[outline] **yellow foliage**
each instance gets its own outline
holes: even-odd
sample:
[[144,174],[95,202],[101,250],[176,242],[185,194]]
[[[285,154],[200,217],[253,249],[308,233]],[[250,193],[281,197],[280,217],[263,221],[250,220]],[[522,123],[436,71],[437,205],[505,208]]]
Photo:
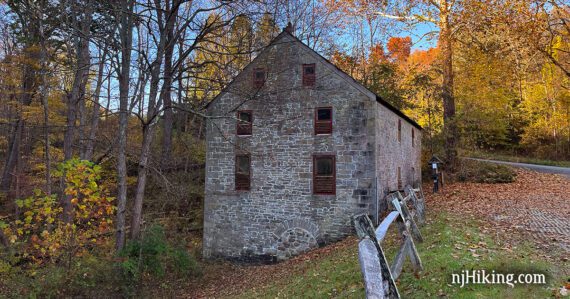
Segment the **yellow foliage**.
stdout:
[[25,246],[24,256],[41,263],[48,261],[56,261],[65,256],[76,256],[81,255],[90,248],[89,244],[105,241],[103,236],[112,226],[112,216],[115,210],[112,198],[107,196],[108,192],[97,183],[100,178],[101,168],[89,161],[73,159],[59,165],[55,177],[65,177],[66,187],[64,192],[66,196],[70,197],[72,221],[68,223],[63,221],[63,209],[57,200],[57,194],[47,195],[37,190],[32,197],[15,201],[21,210],[23,219],[16,220],[12,226],[1,223],[5,226],[4,230],[11,243],[20,242]]

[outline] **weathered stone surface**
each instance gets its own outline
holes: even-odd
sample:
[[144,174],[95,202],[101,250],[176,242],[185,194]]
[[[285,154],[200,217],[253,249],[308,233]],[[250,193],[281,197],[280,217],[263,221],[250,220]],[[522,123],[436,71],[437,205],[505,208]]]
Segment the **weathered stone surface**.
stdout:
[[[311,248],[341,239],[353,232],[350,216],[363,213],[375,216],[386,209],[386,204],[381,200],[387,192],[397,187],[396,170],[400,166],[404,185],[420,178],[420,164],[421,132],[415,128],[415,147],[411,147],[411,124],[376,101],[375,96],[288,34],[282,34],[235,78],[234,82],[208,107],[208,114],[213,117],[207,121],[206,133],[207,137],[203,255],[208,258],[220,257],[244,261],[274,262],[300,253]],[[313,154],[334,154],[336,158],[336,195],[312,195]],[[248,152],[251,156],[251,191],[236,191],[234,183],[235,155]],[[333,107],[333,133],[329,135],[314,135],[314,115],[316,107]],[[251,110],[253,114],[252,136],[236,136],[236,110]],[[316,63],[316,85],[312,88],[302,87],[302,67],[303,63]],[[252,70],[259,67],[266,68],[268,80],[260,90],[252,87]],[[402,141],[397,140],[397,119],[402,119]]]

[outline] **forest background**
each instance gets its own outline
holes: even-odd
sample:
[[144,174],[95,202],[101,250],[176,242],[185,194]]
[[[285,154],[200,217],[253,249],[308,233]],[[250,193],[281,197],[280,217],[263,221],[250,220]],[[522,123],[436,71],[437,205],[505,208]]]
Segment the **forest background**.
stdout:
[[[418,122],[424,129],[424,158],[435,154],[444,157],[450,172],[460,166],[460,156],[494,153],[554,161],[570,161],[570,8],[564,0],[406,0],[281,0],[247,1],[130,0],[110,1],[82,0],[1,0],[0,5],[0,159],[3,163],[0,181],[0,244],[4,249],[0,261],[0,273],[14,277],[44,277],[23,292],[44,292],[46,280],[65,285],[68,290],[89,288],[89,277],[80,278],[85,267],[110,267],[100,273],[120,273],[94,278],[142,282],[149,273],[176,275],[196,271],[194,256],[199,256],[199,237],[201,232],[205,150],[204,126],[208,119],[203,109],[290,21],[296,36],[351,76]],[[132,283],[120,284],[125,292],[136,291]]]

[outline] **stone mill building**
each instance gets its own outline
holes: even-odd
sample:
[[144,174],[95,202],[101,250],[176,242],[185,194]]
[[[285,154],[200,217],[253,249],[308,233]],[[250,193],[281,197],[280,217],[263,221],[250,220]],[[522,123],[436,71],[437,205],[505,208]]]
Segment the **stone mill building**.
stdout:
[[208,105],[206,170],[205,187],[203,253],[206,258],[221,258],[249,262],[274,262],[299,254],[315,247],[339,240],[353,233],[351,215],[367,213],[375,220],[388,208],[384,198],[388,192],[402,189],[406,184],[417,185],[420,179],[421,126],[357,82],[299,40],[286,29],[280,34]]

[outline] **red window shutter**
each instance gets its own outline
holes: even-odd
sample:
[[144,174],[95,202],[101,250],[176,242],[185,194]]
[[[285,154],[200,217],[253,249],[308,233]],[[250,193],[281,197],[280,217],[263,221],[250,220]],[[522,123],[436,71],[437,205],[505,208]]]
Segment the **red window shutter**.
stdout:
[[315,135],[322,134],[332,134],[332,120],[333,114],[332,107],[320,107],[315,109],[315,116],[314,125]]
[[253,86],[256,88],[260,88],[264,85],[266,80],[266,76],[265,69],[261,68],[255,68],[253,72]]
[[237,112],[237,135],[251,135],[252,131],[253,115],[251,110],[241,110]]
[[303,86],[307,87],[311,87],[315,86],[316,78],[316,67],[314,63],[310,64],[303,64]]
[[402,190],[403,189],[403,185],[401,175],[401,169],[399,166],[397,169],[397,180],[398,190]]
[[319,195],[332,195],[336,194],[336,159],[334,155],[313,155],[313,193]]
[[250,155],[236,155],[235,164],[235,190],[250,190],[251,178],[251,162]]
[[398,119],[398,141],[401,142],[401,121],[402,120]]

